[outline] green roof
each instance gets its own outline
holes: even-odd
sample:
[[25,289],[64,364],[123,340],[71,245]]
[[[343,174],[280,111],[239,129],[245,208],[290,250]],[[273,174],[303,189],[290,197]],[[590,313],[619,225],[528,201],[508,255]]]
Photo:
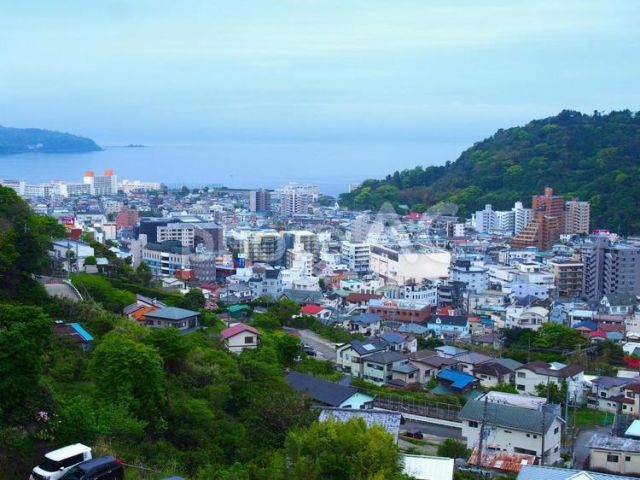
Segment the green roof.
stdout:
[[200,314],[195,311],[180,308],[176,307],[167,307],[149,313],[145,315],[147,317],[158,318],[175,321],[180,320],[198,315]]
[[245,305],[241,304],[243,305],[233,305],[228,307],[228,311],[232,313],[240,312],[241,311],[247,310],[249,309],[249,305]]
[[[469,400],[462,409],[459,414],[459,419],[482,422],[484,416],[486,424],[506,428],[513,428],[518,430],[542,434],[542,428],[543,414],[541,411],[497,403],[487,402],[485,412],[485,402],[481,400]],[[544,417],[545,427],[545,432],[550,428],[556,418],[553,412],[548,411]]]

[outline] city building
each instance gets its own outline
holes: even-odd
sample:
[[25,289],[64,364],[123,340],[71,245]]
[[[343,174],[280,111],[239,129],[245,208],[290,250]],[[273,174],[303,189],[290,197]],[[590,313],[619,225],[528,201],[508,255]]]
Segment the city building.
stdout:
[[370,252],[370,270],[384,279],[386,283],[402,285],[410,281],[421,282],[426,279],[438,279],[448,277],[451,254],[446,250],[434,247],[415,244],[410,246],[388,245],[372,245]]
[[368,312],[377,314],[385,320],[390,321],[413,323],[418,323],[422,324],[426,322],[431,313],[433,305],[416,302],[408,300],[370,299],[369,303]]
[[303,185],[294,183],[290,183],[282,189],[281,204],[281,215],[285,217],[291,216],[297,214],[304,214],[308,213],[309,206],[318,199],[319,193],[318,187],[314,185]]
[[90,194],[96,196],[103,196],[114,195],[118,193],[117,178],[112,170],[105,170],[103,175],[97,175],[92,171],[85,172],[83,179],[83,183],[89,186]]
[[487,290],[488,286],[488,270],[485,268],[474,266],[472,265],[470,260],[456,260],[450,268],[450,277],[453,282],[460,282],[465,284],[467,291],[475,293]]
[[252,191],[249,192],[249,210],[253,212],[267,212],[271,211],[271,192],[267,190],[263,189]]
[[592,300],[599,300],[604,295],[614,293],[628,293],[636,296],[640,294],[640,247],[635,245],[621,242],[613,242],[603,235],[592,235],[588,243],[582,247],[582,257],[584,265],[583,294]]
[[355,243],[344,241],[341,244],[340,255],[341,253],[341,263],[347,266],[348,270],[360,273],[365,273],[369,271],[370,267],[370,245],[363,243]]
[[565,221],[564,234],[589,234],[590,216],[590,204],[586,201],[580,201],[576,199],[571,200],[566,202],[565,207]]
[[533,218],[533,213],[532,209],[528,208],[524,208],[522,202],[517,201],[512,209],[514,216],[514,234],[517,234],[521,232]]
[[584,267],[582,262],[574,261],[552,260],[549,264],[554,277],[554,283],[557,296],[567,298],[579,297],[582,293],[583,289],[583,273]]

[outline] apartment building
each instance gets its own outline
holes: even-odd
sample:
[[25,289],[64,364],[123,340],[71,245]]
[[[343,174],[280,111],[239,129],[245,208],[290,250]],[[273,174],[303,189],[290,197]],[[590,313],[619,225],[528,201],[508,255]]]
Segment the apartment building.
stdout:
[[370,257],[370,270],[384,279],[386,283],[401,285],[411,280],[421,282],[426,279],[448,278],[451,255],[447,250],[416,244],[405,248],[398,245],[385,245],[377,244],[371,246]]
[[565,207],[565,222],[564,233],[569,234],[589,234],[590,218],[590,204],[586,201],[580,201],[576,199],[571,200],[566,202]]
[[592,300],[599,300],[604,295],[608,294],[625,293],[635,295],[640,295],[640,247],[622,242],[613,242],[603,235],[595,235],[590,237],[590,241],[583,246],[582,255],[584,265],[583,288],[583,294]]
[[365,273],[369,271],[370,267],[370,245],[365,243],[355,243],[344,241],[341,244],[341,263],[347,266],[350,271],[354,271],[358,273]]
[[557,296],[568,298],[578,297],[582,294],[583,284],[584,266],[582,262],[575,261],[553,260],[548,264],[554,277],[554,283]]

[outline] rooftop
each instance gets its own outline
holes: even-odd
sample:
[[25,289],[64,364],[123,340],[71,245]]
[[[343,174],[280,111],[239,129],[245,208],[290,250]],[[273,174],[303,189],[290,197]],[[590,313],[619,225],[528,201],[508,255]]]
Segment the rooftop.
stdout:
[[290,371],[286,376],[286,380],[293,389],[300,392],[304,392],[313,400],[323,404],[335,407],[339,406],[345,401],[357,393],[356,389],[346,386],[326,381],[309,375],[294,371]]
[[387,432],[393,435],[397,444],[402,415],[400,413],[369,409],[362,410],[326,408],[322,410],[319,417],[319,421],[336,420],[342,422],[347,422],[355,418],[362,418],[370,429],[374,425],[382,426]]
[[638,440],[602,434],[594,434],[593,436],[587,445],[588,448],[593,449],[613,450],[618,451],[627,452],[640,453],[640,440]]
[[157,318],[173,321],[176,321],[195,316],[199,315],[199,313],[195,311],[180,308],[176,307],[165,307],[146,314],[146,317]]

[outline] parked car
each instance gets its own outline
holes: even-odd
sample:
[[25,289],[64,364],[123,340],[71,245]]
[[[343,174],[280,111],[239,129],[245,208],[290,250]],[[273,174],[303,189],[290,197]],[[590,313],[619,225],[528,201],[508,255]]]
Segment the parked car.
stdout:
[[46,453],[38,465],[34,467],[30,476],[30,480],[58,480],[72,467],[80,463],[92,459],[91,448],[82,444],[77,443]]
[[67,471],[61,480],[124,480],[124,468],[121,461],[112,456],[103,456],[79,464]]
[[419,439],[423,439],[424,436],[422,432],[418,430],[412,430],[405,432],[405,434],[404,435],[411,438]]
[[313,357],[317,356],[317,354],[315,350],[311,347],[304,347],[303,350],[306,355]]

